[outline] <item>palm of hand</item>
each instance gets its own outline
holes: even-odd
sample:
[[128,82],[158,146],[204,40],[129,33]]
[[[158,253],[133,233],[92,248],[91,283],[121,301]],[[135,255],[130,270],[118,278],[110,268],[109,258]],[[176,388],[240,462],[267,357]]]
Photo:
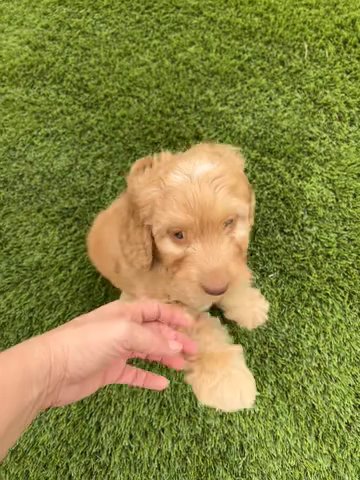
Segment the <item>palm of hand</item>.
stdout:
[[[97,332],[93,336],[87,332],[89,346],[85,352],[83,348],[77,348],[73,330],[70,343],[64,346],[67,360],[61,380],[54,395],[53,406],[61,406],[75,402],[92,394],[105,385],[114,384],[123,384],[156,390],[162,390],[166,388],[169,380],[161,376],[128,364],[128,360],[138,358],[160,363],[171,368],[178,370],[183,369],[185,361],[181,354],[171,355],[157,355],[156,346],[149,345],[147,350],[152,353],[146,354],[131,349],[131,341],[128,329],[136,330],[139,326],[130,322],[122,322],[122,326],[126,329],[117,337],[109,338],[109,342],[99,342],[98,339],[102,332]],[[162,323],[156,321],[142,324],[139,328],[146,328],[158,336],[181,343],[183,352],[190,354],[194,353],[192,344],[188,340],[186,336]],[[79,341],[84,341],[80,327],[79,329]],[[102,331],[106,331],[105,323]]]

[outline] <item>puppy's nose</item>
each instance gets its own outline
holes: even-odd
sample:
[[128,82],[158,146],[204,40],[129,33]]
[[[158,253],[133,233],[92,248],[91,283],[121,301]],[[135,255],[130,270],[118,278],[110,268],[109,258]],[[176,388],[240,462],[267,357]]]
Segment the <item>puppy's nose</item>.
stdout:
[[202,285],[203,290],[209,295],[214,296],[220,296],[224,294],[227,290],[228,289],[228,285],[227,284],[217,285],[213,284],[215,285],[211,285],[205,286],[207,285]]

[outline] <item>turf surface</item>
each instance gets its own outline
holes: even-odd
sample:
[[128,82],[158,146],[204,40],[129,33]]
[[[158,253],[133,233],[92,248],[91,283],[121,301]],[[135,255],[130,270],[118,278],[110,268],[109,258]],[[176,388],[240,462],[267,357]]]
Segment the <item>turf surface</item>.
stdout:
[[248,362],[256,376],[260,396],[253,411],[226,415],[199,407],[180,375],[171,373],[172,386],[164,395],[111,386],[79,404],[42,414],[13,449],[0,470],[0,479],[67,479],[256,480],[359,479],[359,467],[359,353],[359,148],[360,12],[357,0],[339,1],[328,0],[158,1],[2,0],[0,7],[0,79],[1,89],[0,170],[1,192],[0,332],[2,349],[117,297],[115,291],[95,273],[85,257],[84,238],[92,218],[123,187],[123,175],[131,162],[145,154],[165,148],[178,150],[205,138],[241,145],[248,159],[247,172],[257,191],[257,214],[250,259],[259,285],[272,305],[268,327],[250,333],[229,325],[233,336],[246,347]]

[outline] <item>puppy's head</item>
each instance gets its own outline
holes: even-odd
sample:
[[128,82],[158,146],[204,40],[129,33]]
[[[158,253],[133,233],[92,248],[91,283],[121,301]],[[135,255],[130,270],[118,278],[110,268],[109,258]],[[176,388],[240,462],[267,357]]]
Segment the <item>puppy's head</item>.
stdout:
[[129,175],[127,192],[130,202],[135,205],[140,222],[153,238],[153,261],[162,263],[171,274],[172,282],[170,286],[172,298],[195,308],[205,308],[220,299],[235,280],[242,276],[248,277],[249,273],[246,267],[246,257],[251,227],[253,223],[255,202],[254,194],[244,172],[244,162],[238,151],[231,146],[212,144],[200,144],[183,153],[175,154],[165,153],[140,160],[134,164]]

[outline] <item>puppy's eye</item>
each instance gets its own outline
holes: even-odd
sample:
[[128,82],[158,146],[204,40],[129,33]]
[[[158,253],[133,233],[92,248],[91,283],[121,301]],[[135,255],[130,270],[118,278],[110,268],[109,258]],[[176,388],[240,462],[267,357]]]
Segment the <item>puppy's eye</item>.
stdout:
[[180,231],[177,231],[173,233],[174,238],[178,240],[182,240],[186,237],[185,236],[184,232]]
[[226,228],[232,225],[233,225],[234,221],[234,218],[231,218],[227,220],[224,223],[224,227]]

